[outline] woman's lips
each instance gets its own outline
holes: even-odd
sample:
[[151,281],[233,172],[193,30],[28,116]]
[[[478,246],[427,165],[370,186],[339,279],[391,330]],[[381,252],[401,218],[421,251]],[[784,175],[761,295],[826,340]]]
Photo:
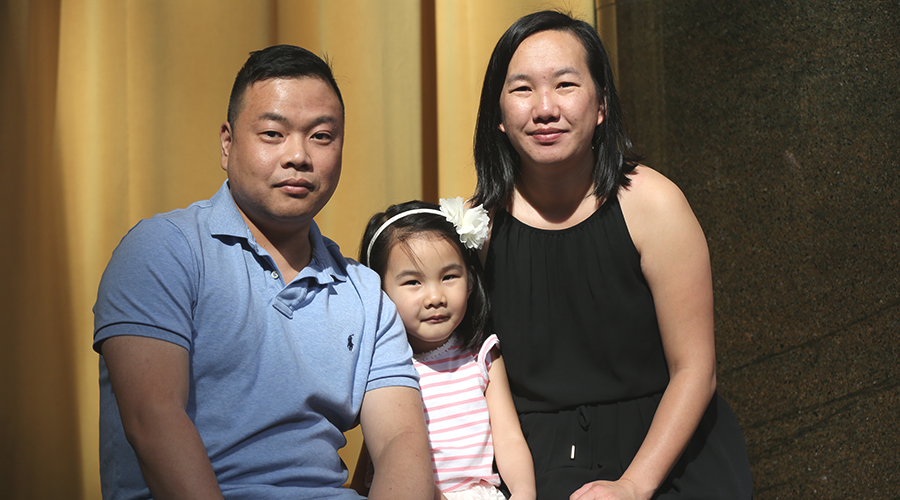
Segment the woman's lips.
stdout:
[[564,132],[563,130],[552,128],[546,129],[539,129],[534,131],[530,134],[534,139],[537,142],[541,144],[551,144],[558,140],[562,136]]

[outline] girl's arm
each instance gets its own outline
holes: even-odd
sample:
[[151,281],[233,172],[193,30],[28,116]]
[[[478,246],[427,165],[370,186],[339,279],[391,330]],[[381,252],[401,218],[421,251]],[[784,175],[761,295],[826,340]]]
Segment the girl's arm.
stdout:
[[620,194],[622,209],[633,241],[641,257],[642,270],[653,296],[670,379],[647,435],[632,462],[619,481],[589,483],[571,495],[572,500],[607,499],[649,499],[666,478],[692,437],[715,391],[716,384],[713,315],[713,296],[709,255],[705,237],[688,203],[679,189],[662,175],[646,167],[638,167],[632,175],[632,185]]
[[536,494],[532,456],[523,435],[513,402],[503,360],[496,347],[491,352],[493,360],[489,370],[489,382],[485,393],[489,414],[496,462],[500,475],[509,488],[512,500],[535,500]]

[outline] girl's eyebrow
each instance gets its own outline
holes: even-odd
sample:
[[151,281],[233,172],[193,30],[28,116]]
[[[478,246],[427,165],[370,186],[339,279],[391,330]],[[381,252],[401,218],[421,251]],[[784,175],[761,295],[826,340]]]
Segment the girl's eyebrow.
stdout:
[[423,274],[417,270],[413,269],[406,269],[408,270],[403,270],[398,273],[394,276],[394,279],[399,279],[409,277],[419,277]]
[[444,273],[451,270],[460,270],[464,269],[464,266],[457,263],[452,263],[447,265],[442,268],[442,273]]

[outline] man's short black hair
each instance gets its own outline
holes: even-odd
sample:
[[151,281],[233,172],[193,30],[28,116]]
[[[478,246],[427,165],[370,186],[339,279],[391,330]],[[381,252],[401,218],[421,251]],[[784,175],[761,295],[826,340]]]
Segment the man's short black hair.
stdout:
[[235,119],[240,112],[243,102],[243,97],[248,87],[257,82],[274,78],[317,78],[330,84],[338,98],[343,112],[344,106],[342,96],[329,65],[326,61],[313,53],[303,48],[290,45],[277,45],[249,53],[251,54],[237,75],[231,93],[228,107],[227,120],[233,128]]

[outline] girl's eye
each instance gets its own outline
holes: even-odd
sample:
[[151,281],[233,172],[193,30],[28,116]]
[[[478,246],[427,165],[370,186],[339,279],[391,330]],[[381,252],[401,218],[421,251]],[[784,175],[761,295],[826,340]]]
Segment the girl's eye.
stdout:
[[419,284],[420,283],[416,280],[409,280],[407,281],[402,283],[401,286],[414,286]]
[[446,281],[447,281],[459,278],[459,276],[457,275],[446,275],[448,276],[444,276],[443,280]]

